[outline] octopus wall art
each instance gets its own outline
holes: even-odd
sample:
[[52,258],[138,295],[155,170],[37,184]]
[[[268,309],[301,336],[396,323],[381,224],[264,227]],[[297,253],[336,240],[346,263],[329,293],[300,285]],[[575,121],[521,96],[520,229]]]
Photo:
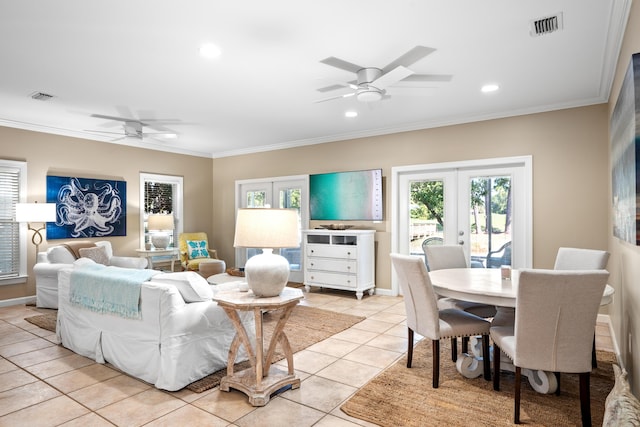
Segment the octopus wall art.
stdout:
[[83,238],[126,235],[126,181],[121,181],[79,178],[73,177],[47,176],[47,203],[56,203],[56,222],[47,223],[47,239]]

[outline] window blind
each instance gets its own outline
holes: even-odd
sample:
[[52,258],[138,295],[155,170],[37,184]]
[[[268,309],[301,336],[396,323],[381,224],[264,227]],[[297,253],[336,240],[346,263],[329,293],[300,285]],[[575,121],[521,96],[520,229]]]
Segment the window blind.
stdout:
[[18,276],[20,271],[20,252],[19,229],[19,223],[15,222],[15,208],[20,196],[20,169],[0,165],[0,278],[9,278]]

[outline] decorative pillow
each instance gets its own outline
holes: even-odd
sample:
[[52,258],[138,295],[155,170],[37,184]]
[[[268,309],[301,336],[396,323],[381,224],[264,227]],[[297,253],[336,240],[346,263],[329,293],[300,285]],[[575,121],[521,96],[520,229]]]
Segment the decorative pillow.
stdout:
[[187,240],[187,244],[188,258],[190,259],[205,258],[209,258],[209,254],[207,248],[208,244],[206,240]]
[[74,267],[79,267],[90,264],[97,264],[92,259],[88,258],[84,257],[86,258],[79,258],[73,262]]
[[81,257],[89,258],[96,262],[96,263],[104,265],[108,265],[109,261],[108,256],[104,247],[100,247],[96,247],[82,248],[79,249],[79,253]]
[[627,374],[626,370],[622,370],[615,364],[613,364],[615,383],[613,389],[607,397],[605,403],[605,412],[602,427],[627,426],[640,426],[640,401],[631,393],[629,384],[626,380]]
[[211,300],[213,295],[213,291],[206,280],[196,272],[190,272],[163,273],[156,274],[151,280],[152,282],[156,282],[173,285],[177,288],[185,302],[199,302]]
[[62,246],[53,246],[48,252],[47,256],[50,263],[61,264],[70,264],[74,262],[76,258],[74,256],[66,247]]

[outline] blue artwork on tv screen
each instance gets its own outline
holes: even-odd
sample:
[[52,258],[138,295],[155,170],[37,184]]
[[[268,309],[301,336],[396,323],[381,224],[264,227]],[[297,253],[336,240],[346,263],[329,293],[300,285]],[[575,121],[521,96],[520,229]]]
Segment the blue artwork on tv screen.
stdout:
[[352,220],[381,221],[383,217],[382,184],[382,169],[329,173],[309,175],[310,215],[311,220],[326,220],[347,221]]

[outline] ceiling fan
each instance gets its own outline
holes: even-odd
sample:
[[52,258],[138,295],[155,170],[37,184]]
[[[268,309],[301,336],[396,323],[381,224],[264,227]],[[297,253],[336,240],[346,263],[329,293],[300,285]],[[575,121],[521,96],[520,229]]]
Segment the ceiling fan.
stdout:
[[350,72],[356,73],[357,79],[343,84],[336,84],[318,89],[319,92],[327,92],[347,87],[351,88],[352,92],[316,101],[316,103],[354,96],[361,102],[373,102],[388,98],[387,89],[401,82],[447,82],[451,80],[452,75],[434,74],[416,74],[408,68],[417,61],[436,51],[436,49],[418,45],[396,59],[383,68],[365,67],[348,62],[338,58],[330,57],[319,62]]
[[[176,123],[180,120],[170,119],[136,119],[97,114],[91,114],[92,117],[122,122],[123,132],[118,132],[98,130],[87,130],[90,132],[94,132],[118,135],[122,137],[115,140],[130,138],[142,140],[148,137],[154,139],[158,137],[169,139],[178,137],[177,133],[160,126],[161,123]],[[155,131],[149,132],[145,131],[145,126]]]

